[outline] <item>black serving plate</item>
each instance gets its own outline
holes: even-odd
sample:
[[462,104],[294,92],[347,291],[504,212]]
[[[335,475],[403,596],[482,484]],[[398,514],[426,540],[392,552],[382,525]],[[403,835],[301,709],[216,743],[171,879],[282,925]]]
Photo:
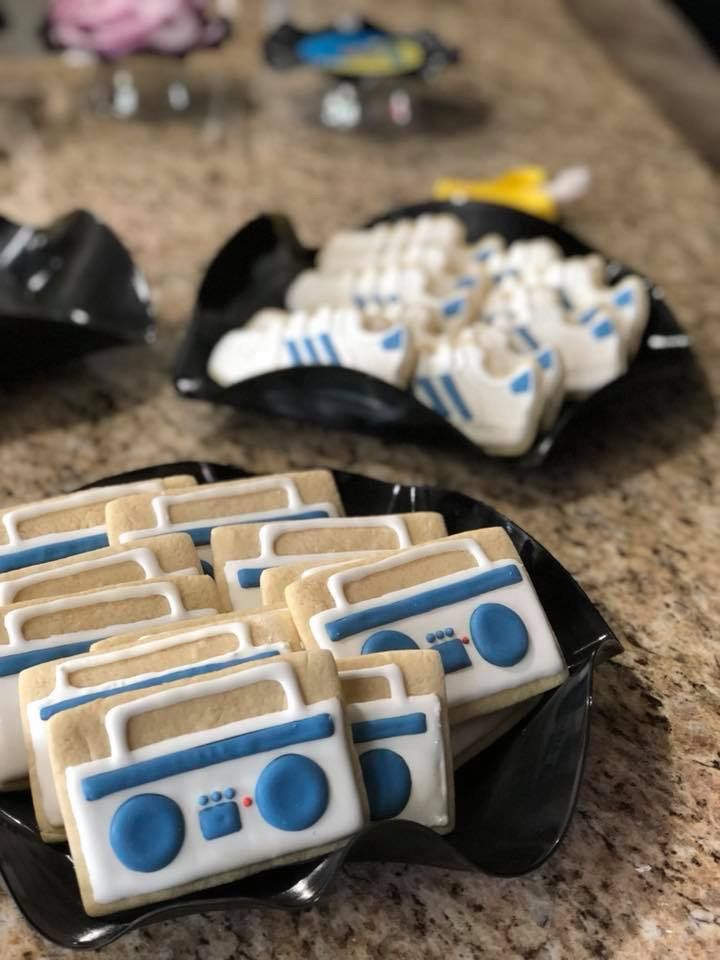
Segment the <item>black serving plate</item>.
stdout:
[[[289,220],[281,215],[263,215],[248,223],[227,241],[210,264],[201,285],[193,315],[176,360],[175,386],[184,397],[203,399],[269,414],[318,423],[324,426],[368,432],[390,439],[459,447],[483,457],[483,453],[446,420],[419,402],[409,390],[402,390],[365,373],[341,367],[298,367],[266,373],[223,389],[207,376],[207,360],[215,344],[226,331],[244,325],[261,307],[283,307],[285,292],[297,274],[313,265],[316,251],[302,247]],[[540,465],[559,442],[575,445],[579,453],[586,438],[581,425],[582,415],[593,407],[613,402],[618,397],[638,395],[644,382],[657,377],[674,378],[681,384],[691,361],[690,341],[668,306],[659,287],[647,280],[651,301],[650,317],[641,348],[626,374],[585,400],[565,402],[552,429],[539,435],[528,454],[512,461],[527,466]],[[498,232],[509,241],[544,236],[554,239],[567,256],[594,252],[593,248],[559,226],[509,207],[475,202],[459,205],[438,201],[399,208],[375,218],[371,223],[421,215],[427,212],[453,212],[464,222],[470,242],[489,232]],[[609,260],[608,279],[613,281],[634,270]],[[668,387],[676,404],[678,385]]]
[[75,358],[95,350],[122,344],[150,342],[154,335],[154,325],[145,283],[124,246],[111,230],[87,211],[76,210],[42,228],[28,226],[0,217],[0,375],[5,381],[33,372],[41,372],[49,365]]
[[[456,829],[444,838],[412,822],[395,821],[370,825],[338,851],[322,859],[272,870],[240,881],[159,904],[103,918],[88,918],[82,907],[69,853],[65,845],[45,845],[38,834],[28,792],[0,794],[0,869],[10,891],[29,923],[50,940],[69,948],[99,948],[135,928],[183,914],[261,906],[295,910],[317,903],[327,892],[346,860],[382,860],[479,871],[498,876],[517,876],[538,867],[556,850],[572,818],[582,777],[589,732],[594,666],[622,651],[620,643],[573,577],[531,536],[487,504],[455,492],[424,486],[402,486],[336,470],[334,474],[348,515],[431,510],[443,513],[449,532],[500,525],[509,533],[530,575],[561,646],[571,674],[562,686],[546,694],[533,712],[495,744],[456,771]],[[244,477],[246,472],[235,467],[193,462],[160,465],[104,479],[93,485],[130,481],[178,473],[194,475],[201,483]]]
[[[338,80],[356,83],[373,82],[384,78],[417,77],[428,79],[450,64],[457,62],[460,57],[457,49],[445,45],[434,33],[424,30],[409,32],[392,32],[368,20],[358,20],[344,26],[330,25],[308,32],[289,23],[282,23],[264,39],[264,51],[267,62],[275,69],[282,70],[298,66],[311,66]],[[348,53],[351,47],[362,51],[364,44],[376,42],[394,43],[403,40],[413,41],[422,50],[422,59],[419,65],[389,72],[359,73],[343,68],[343,54]]]

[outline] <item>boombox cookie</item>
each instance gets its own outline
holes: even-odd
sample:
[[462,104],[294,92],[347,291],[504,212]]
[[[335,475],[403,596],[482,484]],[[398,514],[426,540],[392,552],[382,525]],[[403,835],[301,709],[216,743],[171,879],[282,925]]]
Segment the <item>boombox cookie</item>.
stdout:
[[337,662],[355,749],[358,754],[372,820],[409,819],[444,833],[452,829],[454,813],[452,767],[448,731],[444,675],[439,655],[430,650],[382,653]]
[[105,524],[105,506],[111,500],[131,494],[159,492],[193,486],[196,482],[192,476],[173,476],[162,478],[93,488],[32,503],[13,506],[0,510],[0,573],[106,547],[108,543]]
[[342,561],[342,554],[359,554],[396,549],[439,538],[448,532],[441,514],[420,512],[412,514],[313,519],[219,527],[212,531],[212,559],[220,593],[227,608],[241,609],[260,605],[260,576],[268,568],[317,560]]
[[139,539],[169,532],[185,532],[191,536],[204,561],[210,561],[210,533],[213,528],[223,525],[274,520],[305,519],[343,515],[342,505],[332,474],[324,469],[303,472],[243,479],[202,485],[189,492],[152,494],[124,497],[109,504],[106,512],[109,535],[112,543],[126,545]]
[[346,564],[342,569],[327,567],[308,572],[286,589],[285,596],[305,647],[330,649],[337,658],[401,649],[432,648],[439,652],[445,673],[451,723],[456,723],[527,698],[562,683],[567,672],[558,644],[531,582],[507,534],[500,527],[464,533],[395,552],[388,557],[369,563],[361,560]]
[[326,853],[363,826],[366,816],[357,761],[349,738],[334,659],[327,653],[298,653],[228,669],[213,676],[175,682],[154,693],[124,693],[59,713],[48,722],[48,738],[55,781],[85,910],[95,916],[189,893],[278,865]]
[[213,580],[205,575],[161,579],[104,588],[61,598],[35,600],[0,608],[0,785],[11,785],[27,776],[27,766],[18,701],[18,673],[37,664],[87,651],[92,643],[104,637],[152,624],[170,623],[219,612],[220,600]]
[[393,551],[376,551],[369,554],[363,553],[359,555],[344,554],[342,565],[338,561],[338,557],[334,560],[323,559],[307,560],[299,564],[276,567],[270,567],[263,571],[260,578],[260,589],[263,606],[278,605],[286,606],[285,591],[290,584],[305,575],[308,571],[330,566],[337,569],[357,559],[373,560],[383,558]]
[[59,597],[121,583],[160,578],[170,575],[193,575],[201,572],[197,553],[190,537],[183,534],[172,534],[137,542],[129,548],[114,546],[16,570],[0,575],[0,606],[43,598]]
[[171,681],[209,674],[241,663],[267,658],[299,649],[299,639],[288,611],[271,611],[242,617],[236,614],[225,616],[205,625],[188,625],[155,635],[146,635],[128,646],[102,651],[102,642],[89,653],[39,665],[23,672],[19,679],[20,702],[34,807],[41,834],[45,841],[59,841],[66,838],[51,769],[46,738],[47,723],[54,715],[91,701],[110,697],[121,692],[148,690]]

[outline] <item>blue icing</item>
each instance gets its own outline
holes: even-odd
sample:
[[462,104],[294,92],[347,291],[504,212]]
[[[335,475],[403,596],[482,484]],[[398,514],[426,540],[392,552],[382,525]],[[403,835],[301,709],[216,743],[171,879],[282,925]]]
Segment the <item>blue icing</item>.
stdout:
[[461,640],[457,639],[452,639],[436,645],[434,649],[440,654],[444,671],[447,674],[473,666],[467,652]]
[[294,366],[299,366],[303,365],[302,358],[295,342],[291,340],[286,340],[285,342],[290,358],[291,364]]
[[100,635],[91,640],[82,641],[50,647],[30,650],[22,653],[12,654],[8,656],[0,656],[0,677],[15,675],[30,667],[57,659],[87,652],[91,644],[100,640]]
[[405,618],[425,613],[522,581],[522,576],[516,564],[508,564],[446,585],[420,591],[413,596],[398,600],[380,604],[375,607],[350,613],[326,624],[326,631],[330,641],[339,641],[365,630],[396,622]]
[[578,317],[578,322],[583,325],[589,323],[596,315],[598,311],[598,307],[592,307],[583,311]]
[[[239,808],[236,802],[224,802],[201,810],[198,815],[200,828],[204,839],[209,841],[241,831],[241,821]],[[216,799],[220,799],[219,792]],[[215,800],[215,793],[211,796]]]
[[617,306],[630,306],[634,301],[634,292],[630,289],[626,288],[616,293],[613,298],[613,303]]
[[434,411],[444,418],[449,417],[449,412],[439,395],[432,382],[428,377],[417,377],[415,381],[416,386],[424,392],[428,399]]
[[103,548],[109,545],[106,533],[82,536],[71,539],[0,554],[0,574],[28,566],[65,558],[78,554]]
[[457,298],[444,302],[441,309],[442,315],[449,317],[454,316],[460,313],[464,307],[466,300],[463,298]]
[[527,652],[529,643],[527,630],[523,621],[517,613],[505,605],[496,603],[485,603],[476,608],[471,617],[470,626],[472,640],[479,654],[491,664],[501,667],[510,667],[522,660]]
[[605,319],[592,328],[592,335],[597,339],[603,339],[612,335],[615,331],[614,325],[609,319]]
[[281,515],[270,515],[259,517],[254,517],[248,520],[219,518],[211,525],[196,528],[172,527],[173,531],[187,533],[192,539],[196,546],[205,546],[209,544],[212,529],[222,525],[261,522],[270,522],[276,520],[295,520],[321,518],[328,518],[327,510],[308,510],[303,512]]
[[263,770],[258,779],[255,792],[256,803],[262,816],[270,825],[283,830],[296,832],[307,829],[317,822],[327,809],[329,798],[329,787],[325,773],[319,765],[309,758],[296,754],[286,754],[271,761]]
[[122,803],[113,816],[110,826],[109,837],[111,847],[120,862],[130,870],[146,873],[161,870],[174,860],[182,847],[185,836],[185,824],[181,809],[175,801],[163,795],[147,793],[134,796]]
[[229,787],[224,789],[223,794],[224,797],[229,800],[234,798],[236,794],[235,788]]
[[240,586],[245,589],[260,587],[260,580],[262,572],[266,568],[260,567],[254,568],[242,568],[237,571],[237,581]]
[[532,375],[530,371],[526,371],[513,379],[510,384],[510,388],[512,392],[517,394],[529,392],[532,389],[533,381]]
[[467,275],[459,278],[456,282],[455,285],[456,288],[474,288],[477,284],[477,278],[471,275]]
[[200,806],[204,806],[208,804],[209,800],[208,796],[203,794],[198,797],[198,803]]
[[423,734],[427,729],[426,717],[424,713],[418,712],[406,715],[356,722],[352,724],[352,737],[354,743],[361,743],[401,736]]
[[319,340],[324,349],[330,363],[334,365],[341,365],[341,362],[335,349],[334,344],[329,334],[325,333],[319,335]]
[[410,770],[404,758],[394,751],[382,748],[368,750],[359,757],[372,820],[382,820],[398,816],[406,806],[411,794],[412,782]]
[[167,754],[166,755],[86,777],[80,782],[85,799],[89,801],[98,800],[113,793],[173,776],[193,770],[202,769],[232,760],[286,747],[291,745],[323,739],[332,736],[334,732],[334,723],[331,714],[323,713],[304,719],[261,729]]
[[552,368],[554,364],[554,356],[552,350],[548,349],[538,355],[537,360],[542,369],[548,370]]
[[248,662],[278,655],[279,651],[273,650],[265,650],[246,657],[232,657],[219,661],[201,664],[165,673],[139,681],[120,684],[104,690],[98,690],[41,707],[40,716],[42,720],[46,721],[56,714],[88,702],[113,696],[119,693],[143,689],[179,680],[214,672]]
[[393,630],[383,630],[373,634],[364,641],[361,651],[362,654],[367,654],[397,650],[403,650],[418,649],[417,643],[404,633]]
[[398,328],[398,329],[384,337],[381,341],[381,345],[384,350],[389,351],[401,349],[404,343],[405,335],[403,328]]
[[530,349],[535,350],[539,349],[539,344],[526,327],[521,326],[516,328],[517,333],[525,342]]
[[450,399],[458,412],[464,420],[472,420],[472,414],[466,405],[454,380],[450,374],[442,374],[440,379]]
[[451,637],[455,634],[454,628],[450,627],[447,628],[446,627],[444,633],[446,637]]

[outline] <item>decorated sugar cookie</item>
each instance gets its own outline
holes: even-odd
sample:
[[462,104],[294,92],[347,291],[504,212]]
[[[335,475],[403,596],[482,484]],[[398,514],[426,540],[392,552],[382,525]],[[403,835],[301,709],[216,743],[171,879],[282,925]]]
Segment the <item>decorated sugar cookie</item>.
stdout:
[[285,522],[275,521],[269,523],[219,527],[214,530],[211,538],[213,565],[219,589],[226,606],[238,610],[259,606],[263,602],[260,592],[260,578],[264,570],[275,566],[298,565],[305,561],[341,561],[345,554],[359,555],[404,547],[443,536],[447,531],[441,514],[419,512],[412,514],[343,518],[323,518]]
[[331,650],[338,659],[393,650],[432,649],[439,653],[445,673],[451,723],[488,713],[561,684],[567,672],[558,644],[531,582],[508,536],[499,528],[469,532],[398,551],[388,557],[368,563],[359,560],[339,568],[327,567],[308,572],[285,589],[285,597],[305,647]]
[[334,659],[327,653],[297,653],[224,670],[210,678],[196,677],[170,684],[159,691],[121,694],[57,714],[47,723],[50,755],[84,907],[94,916],[174,897],[283,864],[327,853],[361,828],[366,820],[363,792],[345,718]]
[[51,769],[46,737],[47,723],[56,714],[94,700],[111,697],[118,693],[139,690],[151,690],[166,683],[195,676],[205,676],[234,665],[279,655],[299,649],[299,638],[287,611],[269,611],[243,617],[232,615],[219,616],[211,623],[178,627],[171,631],[140,637],[136,643],[104,650],[101,643],[89,653],[36,666],[21,673],[19,691],[34,808],[42,837],[47,841],[59,841],[66,838]]

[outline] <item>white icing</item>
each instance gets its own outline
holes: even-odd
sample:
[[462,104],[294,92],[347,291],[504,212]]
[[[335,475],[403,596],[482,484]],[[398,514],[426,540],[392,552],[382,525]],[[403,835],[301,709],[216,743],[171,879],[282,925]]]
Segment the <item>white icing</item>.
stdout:
[[[289,854],[303,852],[340,839],[359,830],[365,821],[346,735],[341,701],[334,699],[305,705],[290,663],[264,663],[251,670],[159,692],[113,708],[104,717],[112,755],[65,769],[69,799],[94,899],[103,904],[133,896],[148,894]],[[286,753],[298,753],[315,761],[323,768],[330,787],[328,809],[312,827],[293,832],[276,829],[263,819],[256,804],[240,807],[242,830],[215,841],[204,841],[196,816],[198,795],[230,787],[236,789],[237,800],[246,795],[252,796],[260,773],[271,760]],[[335,731],[331,737],[268,751],[172,776],[134,788],[127,788],[95,801],[85,801],[80,782],[90,775],[263,728],[326,713],[332,716]],[[287,705],[285,710],[229,723],[211,730],[199,730],[133,750],[127,744],[126,731],[129,718],[180,703],[229,692],[267,679],[282,684]],[[182,807],[186,829],[184,842],[178,856],[165,868],[148,874],[129,870],[115,856],[108,841],[109,826],[116,809],[131,796],[152,791],[170,797]]]
[[[207,625],[193,630],[185,630],[164,638],[137,642],[130,647],[99,653],[78,656],[66,661],[58,662],[55,669],[55,686],[45,697],[27,704],[27,714],[34,753],[38,790],[36,801],[40,803],[49,824],[61,827],[63,822],[51,767],[47,741],[47,723],[41,719],[41,709],[70,698],[120,688],[130,684],[176,672],[186,666],[198,666],[273,650],[289,652],[289,645],[283,641],[253,645],[248,624],[240,620]],[[127,662],[178,646],[187,646],[187,657],[167,669],[127,674],[122,678],[78,687],[72,684],[70,676],[78,671],[119,662]],[[193,642],[227,634],[234,635],[237,642],[233,649],[218,655],[201,659],[195,659]]]
[[[217,610],[211,608],[185,609],[177,584],[170,580],[164,582],[138,583],[96,590],[91,593],[29,603],[25,606],[7,609],[2,617],[9,642],[0,646],[0,661],[5,657],[36,649],[47,649],[75,642],[95,641],[133,629],[215,614]],[[52,615],[62,611],[77,610],[108,602],[141,599],[152,596],[165,598],[170,608],[169,613],[155,617],[112,624],[105,626],[54,634],[38,640],[25,641],[22,630],[26,621],[42,615]],[[0,678],[3,699],[0,703],[0,784],[12,782],[27,776],[27,760],[17,699],[17,675]],[[8,692],[11,687],[16,691],[13,695]]]
[[[155,524],[147,529],[122,531],[118,538],[120,544],[178,530],[189,531],[211,526],[229,525],[235,523],[259,521],[265,518],[313,509],[323,509],[331,516],[337,516],[337,509],[333,503],[304,503],[295,482],[289,477],[271,476],[227,482],[220,491],[216,488],[208,491],[201,486],[192,491],[175,494],[160,494],[151,498],[151,505],[155,518]],[[191,521],[171,521],[169,514],[170,508],[175,505],[188,502],[206,501],[210,503],[244,494],[265,492],[269,490],[280,490],[286,492],[286,506],[223,516],[211,516]]]
[[[25,574],[4,582],[0,581],[0,607],[12,604],[17,594],[29,586],[68,577],[83,572],[120,565],[129,562],[134,562],[141,568],[144,580],[164,577],[167,572],[163,570],[155,553],[148,547],[130,549],[116,554],[74,562],[70,559],[60,567],[54,569]],[[195,566],[172,571],[173,575],[190,575],[199,573]]]
[[343,670],[341,660],[338,665],[340,677],[383,677],[389,682],[390,698],[346,704],[346,715],[351,723],[396,717],[413,712],[425,713],[427,728],[425,734],[412,734],[386,738],[353,744],[359,757],[370,749],[389,749],[401,755],[411,771],[412,789],[408,803],[395,819],[411,820],[430,827],[445,827],[449,822],[447,779],[447,764],[443,738],[441,701],[435,694],[408,696],[401,668],[396,664],[389,664],[362,669]]
[[51,505],[46,501],[40,501],[15,507],[0,515],[0,520],[5,530],[8,542],[0,546],[0,554],[13,552],[19,547],[34,547],[104,533],[106,528],[104,524],[73,530],[68,530],[31,537],[22,537],[18,528],[22,521],[59,512],[76,507],[105,502],[124,496],[140,493],[164,490],[163,479],[155,479],[139,482],[97,487],[67,495],[56,499]]
[[[332,606],[313,615],[307,623],[318,646],[329,650],[339,659],[361,655],[364,642],[378,630],[395,629],[411,637],[421,649],[432,649],[434,645],[426,639],[428,633],[453,626],[456,637],[470,636],[470,616],[479,605],[495,602],[508,606],[520,616],[528,632],[530,646],[522,660],[510,667],[498,667],[482,658],[471,641],[463,646],[472,666],[445,675],[449,707],[481,700],[507,690],[517,691],[538,680],[556,676],[565,670],[564,662],[548,620],[522,564],[517,559],[489,561],[475,540],[469,538],[432,542],[408,549],[401,554],[334,573],[328,577],[327,586],[333,602]],[[458,583],[474,576],[479,572],[509,565],[517,566],[522,578],[520,582],[485,592],[478,596],[440,607],[429,613],[414,615],[360,631],[339,641],[330,641],[325,625],[344,615],[372,609],[387,603],[412,597],[427,590]],[[472,568],[432,579],[409,587],[385,592],[382,596],[354,603],[347,601],[344,591],[346,584],[377,573],[391,572],[423,557],[438,556],[454,552],[464,552],[472,557],[475,564]]]
[[389,516],[316,519],[266,523],[259,532],[259,551],[257,555],[240,559],[226,561],[223,567],[223,574],[228,586],[232,608],[237,610],[250,609],[261,603],[261,588],[249,588],[240,586],[237,576],[239,570],[255,566],[264,568],[298,564],[305,561],[312,562],[352,556],[353,559],[375,551],[371,548],[364,550],[336,551],[323,553],[297,554],[276,554],[275,549],[276,540],[284,533],[307,529],[339,529],[352,528],[392,530],[396,537],[395,548],[403,548],[411,545],[411,539],[404,519],[399,516]]
[[303,310],[287,313],[275,310],[258,312],[245,327],[229,331],[216,343],[208,360],[208,373],[213,380],[224,387],[275,370],[299,366],[341,366],[362,371],[399,387],[406,386],[415,356],[412,334],[401,319],[393,320],[387,316],[382,324],[367,323],[362,312],[351,305],[342,307],[322,306],[307,312]]

